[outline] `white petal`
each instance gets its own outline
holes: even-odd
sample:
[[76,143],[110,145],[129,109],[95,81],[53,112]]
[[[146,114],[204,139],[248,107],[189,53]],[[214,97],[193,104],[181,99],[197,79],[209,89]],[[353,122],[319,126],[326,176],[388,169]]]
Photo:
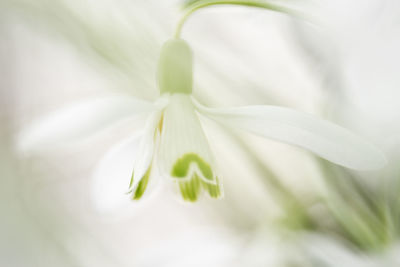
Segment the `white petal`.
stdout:
[[251,106],[227,108],[209,108],[195,102],[199,111],[218,122],[232,128],[237,128],[245,130],[258,135],[304,148],[326,159],[335,163],[352,169],[365,170],[377,169],[383,167],[386,163],[385,156],[374,146],[348,130],[325,120],[320,119],[309,114],[300,112],[287,108],[275,106]]
[[128,205],[132,205],[131,196],[127,194],[128,189],[132,173],[134,159],[138,156],[139,144],[142,136],[136,136],[121,142],[110,149],[98,164],[93,176],[93,181],[91,185],[91,196],[96,209],[98,212],[103,213],[117,212],[121,208]]
[[139,157],[135,160],[134,165],[134,177],[133,182],[130,188],[134,188],[140,181],[149,169],[152,162],[155,150],[155,146],[157,139],[158,134],[157,133],[157,127],[159,126],[162,114],[162,110],[156,110],[151,114],[147,120],[145,125],[143,137],[140,144],[138,151]]
[[17,138],[17,145],[20,151],[28,151],[37,149],[63,145],[66,143],[76,141],[88,136],[121,119],[148,113],[154,109],[154,104],[144,101],[128,97],[109,97],[80,102],[50,114],[43,118],[38,120],[20,134]]
[[[185,94],[173,94],[170,99],[170,103],[166,108],[164,114],[162,136],[160,147],[160,164],[162,171],[170,177],[174,166],[180,158],[186,155],[196,155],[213,170],[215,170],[213,156],[197,115],[192,102],[190,96]],[[211,174],[212,178],[206,178],[200,170],[198,164],[190,163],[190,170],[185,178],[190,178],[194,172],[198,174],[201,179],[208,183],[217,183],[215,173]]]

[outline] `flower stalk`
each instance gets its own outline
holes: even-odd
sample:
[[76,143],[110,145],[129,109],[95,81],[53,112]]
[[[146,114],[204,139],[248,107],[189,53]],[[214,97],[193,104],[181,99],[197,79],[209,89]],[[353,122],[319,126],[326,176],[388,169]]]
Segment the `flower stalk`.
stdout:
[[281,6],[263,1],[246,1],[224,0],[218,0],[216,1],[209,1],[195,4],[188,9],[186,13],[182,16],[177,25],[175,33],[175,38],[180,38],[183,26],[190,16],[197,11],[204,8],[212,6],[223,5],[232,5],[252,7],[256,8],[260,8],[269,10],[279,12],[290,14],[299,14],[291,9]]

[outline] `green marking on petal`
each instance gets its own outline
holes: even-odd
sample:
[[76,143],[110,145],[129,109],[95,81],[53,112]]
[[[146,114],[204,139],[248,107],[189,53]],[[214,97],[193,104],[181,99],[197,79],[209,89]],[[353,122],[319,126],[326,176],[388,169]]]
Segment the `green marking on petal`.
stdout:
[[[129,189],[131,189],[134,181],[134,172],[132,172],[131,178],[129,186]],[[131,190],[127,193],[131,193],[133,191]]]
[[192,153],[188,153],[179,158],[173,166],[171,174],[173,177],[182,178],[186,177],[188,174],[191,163],[196,163],[203,176],[208,180],[213,181],[213,173],[211,168],[210,165],[205,162],[199,155]]
[[[135,190],[133,197],[133,200],[139,200],[143,195],[146,189],[148,184],[151,171],[151,165],[143,177],[138,184],[138,185]],[[132,180],[133,182],[133,179]]]
[[196,175],[195,175],[188,181],[180,181],[179,184],[180,189],[182,196],[185,201],[195,202],[198,198],[199,192],[200,194],[201,185],[200,178]]
[[203,188],[207,191],[211,198],[217,198],[221,197],[221,189],[220,185],[218,181],[218,177],[216,177],[217,182],[216,184],[212,184],[201,181],[202,183]]
[[178,182],[180,190],[182,196],[185,201],[193,202],[197,201],[198,198],[203,188],[212,198],[217,198],[221,197],[221,189],[219,184],[211,184],[206,182],[199,178],[198,174],[194,174],[189,180],[185,180],[181,181]]

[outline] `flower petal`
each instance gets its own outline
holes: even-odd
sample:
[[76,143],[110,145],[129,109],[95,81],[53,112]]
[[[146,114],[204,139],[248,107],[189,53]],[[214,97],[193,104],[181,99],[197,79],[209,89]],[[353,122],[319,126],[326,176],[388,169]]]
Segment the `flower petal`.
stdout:
[[[145,125],[143,137],[141,141],[139,146],[138,153],[140,156],[135,159],[131,183],[129,188],[132,189],[139,185],[139,188],[136,188],[134,198],[139,199],[143,193],[146,188],[148,180],[151,174],[151,166],[155,152],[156,144],[159,134],[157,133],[157,129],[160,123],[162,115],[162,110],[156,110],[151,114],[147,120]],[[139,184],[143,178],[146,180]]]
[[76,141],[92,134],[110,124],[116,121],[132,116],[148,113],[155,108],[153,103],[128,97],[115,97],[101,98],[77,103],[67,108],[55,112],[35,122],[17,137],[17,145],[20,151],[29,151],[37,149],[63,145],[64,143]]
[[[129,187],[129,193],[132,193],[132,200],[138,200],[143,198],[145,191],[146,193],[145,198],[150,197],[156,190],[154,189],[159,188],[159,184],[161,181],[160,177],[161,175],[157,173],[157,169],[153,167],[153,162],[157,161],[157,152],[159,147],[160,139],[160,135],[159,128],[156,126],[154,135],[153,144],[149,147],[147,147],[144,153],[148,153],[151,157],[147,163],[142,162],[143,166],[142,167],[144,172],[139,171],[137,172],[133,171],[131,181]],[[153,150],[149,151],[152,146]],[[138,155],[142,156],[142,152]],[[159,120],[158,123],[162,123]],[[141,157],[139,160],[143,158]],[[139,173],[139,175],[136,174]]]
[[219,182],[215,172],[214,161],[213,156],[192,102],[190,96],[185,94],[173,94],[170,99],[170,104],[166,107],[163,120],[162,133],[160,148],[160,166],[162,169],[161,173],[165,173],[168,176],[174,178],[179,185],[182,195],[186,201],[196,201],[201,188],[209,192],[211,197],[221,197],[221,190]]
[[385,155],[371,144],[344,128],[325,120],[320,119],[309,114],[300,112],[287,108],[275,106],[251,106],[227,108],[209,108],[195,102],[196,106],[200,112],[214,120],[229,127],[242,129],[261,136],[304,148],[332,162],[352,169],[365,170],[377,169],[383,167],[386,163]]

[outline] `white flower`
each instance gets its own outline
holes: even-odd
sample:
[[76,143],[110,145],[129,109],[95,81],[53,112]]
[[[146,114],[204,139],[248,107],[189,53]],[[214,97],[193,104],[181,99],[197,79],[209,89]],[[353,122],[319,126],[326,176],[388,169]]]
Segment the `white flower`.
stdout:
[[[304,113],[278,106],[252,106],[225,108],[212,108],[203,106],[192,97],[192,52],[187,43],[181,39],[172,39],[163,45],[159,63],[158,79],[161,96],[153,103],[135,99],[118,97],[106,100],[96,100],[67,109],[34,124],[21,138],[21,146],[27,149],[37,147],[41,144],[60,144],[72,138],[78,138],[93,132],[118,119],[141,115],[146,115],[147,119],[140,142],[134,138],[119,144],[108,153],[96,173],[97,180],[104,182],[100,192],[107,194],[107,189],[122,197],[123,191],[113,191],[113,184],[128,184],[131,175],[130,191],[133,199],[140,199],[157,176],[155,172],[158,168],[161,175],[169,178],[177,184],[184,199],[188,201],[196,201],[203,190],[215,199],[222,196],[221,180],[217,173],[212,153],[198,116],[203,115],[232,129],[241,129],[265,137],[301,147],[337,164],[353,169],[366,170],[379,168],[385,164],[385,157],[373,146],[342,127]],[[109,161],[109,167],[119,167],[115,175],[106,168]]]

